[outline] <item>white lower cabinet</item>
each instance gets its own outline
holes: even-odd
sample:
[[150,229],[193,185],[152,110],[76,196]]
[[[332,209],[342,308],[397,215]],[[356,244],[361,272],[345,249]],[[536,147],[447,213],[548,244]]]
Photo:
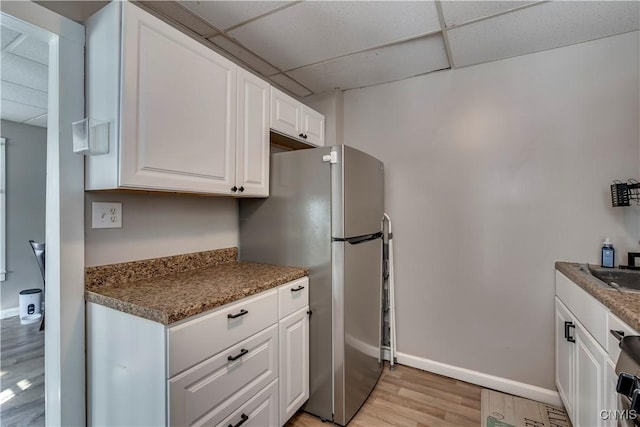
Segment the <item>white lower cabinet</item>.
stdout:
[[[605,395],[606,408],[617,408],[619,397],[616,390],[618,376],[615,371],[615,366],[616,362],[614,362],[609,359],[607,362],[606,370],[606,374]],[[615,427],[618,425],[615,417],[609,417],[609,419],[605,425],[609,427]]]
[[555,329],[555,341],[556,345],[555,358],[556,369],[555,380],[560,397],[574,426],[605,427],[613,427],[617,422],[611,417],[602,416],[602,414],[611,414],[617,409],[617,403],[615,366],[619,352],[618,342],[608,331],[617,330],[629,334],[638,334],[634,330],[612,314],[606,307],[561,273],[556,270]]
[[602,348],[579,323],[577,323],[575,337],[575,377],[574,426],[602,426],[606,425],[600,414],[605,407],[606,402],[604,398],[606,375],[606,354]]
[[[309,358],[308,281],[306,277],[225,306],[168,328],[158,323],[93,303],[87,303],[88,425],[193,426],[282,426],[309,397],[308,374]],[[298,309],[290,315],[292,307]]]
[[274,426],[278,425],[278,379],[251,399],[216,426],[221,427],[252,426],[257,427]]
[[606,352],[560,300],[556,297],[556,384],[558,391],[573,425],[578,426],[603,427],[608,425],[600,416],[600,412],[608,407],[609,399],[605,399],[607,375],[607,357]]
[[556,350],[556,365],[555,380],[559,395],[563,401],[569,416],[573,419],[574,395],[575,359],[574,355],[575,347],[575,339],[571,337],[576,335],[572,330],[575,324],[573,317],[566,307],[556,298],[555,326]]
[[278,325],[273,325],[265,330],[223,351],[217,355],[186,371],[170,379],[168,390],[170,424],[178,426],[205,425],[216,425],[232,411],[243,404],[251,397],[278,378]]
[[309,319],[308,306],[280,320],[279,328],[280,348],[280,369],[279,373],[280,383],[280,418],[283,424],[306,402],[309,396]]

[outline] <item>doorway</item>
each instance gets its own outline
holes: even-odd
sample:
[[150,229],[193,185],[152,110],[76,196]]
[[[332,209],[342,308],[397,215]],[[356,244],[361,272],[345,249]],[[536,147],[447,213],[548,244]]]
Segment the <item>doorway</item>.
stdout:
[[4,1],[0,4],[0,25],[45,43],[47,47],[47,77],[48,97],[47,102],[45,237],[46,245],[46,325],[44,333],[44,371],[45,425],[85,425],[84,330],[84,188],[83,158],[72,153],[71,123],[84,117],[84,27],[32,2]]

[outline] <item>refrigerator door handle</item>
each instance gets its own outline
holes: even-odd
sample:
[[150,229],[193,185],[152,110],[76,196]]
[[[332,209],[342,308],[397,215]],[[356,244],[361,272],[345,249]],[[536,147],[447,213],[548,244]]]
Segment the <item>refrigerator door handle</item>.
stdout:
[[348,238],[332,238],[332,241],[343,242],[347,242],[350,244],[355,245],[382,238],[383,234],[382,232],[378,232],[371,234]]

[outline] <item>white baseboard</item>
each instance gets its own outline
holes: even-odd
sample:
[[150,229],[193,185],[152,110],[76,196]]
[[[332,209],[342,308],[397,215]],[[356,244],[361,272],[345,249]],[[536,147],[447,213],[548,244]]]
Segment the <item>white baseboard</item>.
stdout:
[[18,316],[19,314],[19,307],[11,307],[13,308],[3,309],[5,310],[0,310],[0,319],[3,319],[11,317]]
[[562,407],[562,402],[557,391],[544,388],[516,381],[471,370],[411,355],[405,353],[397,352],[397,362],[401,364],[481,386],[517,396],[541,402],[556,406]]
[[[13,307],[2,310],[0,310],[0,319],[5,319],[11,317],[18,316],[19,314],[19,307]],[[43,311],[45,307],[45,305],[44,300],[41,304],[41,311]]]

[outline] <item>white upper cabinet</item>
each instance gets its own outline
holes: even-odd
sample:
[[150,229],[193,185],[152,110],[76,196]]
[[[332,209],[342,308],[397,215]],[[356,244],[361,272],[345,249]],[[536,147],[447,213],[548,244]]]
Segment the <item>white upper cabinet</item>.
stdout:
[[87,157],[86,189],[138,189],[230,195],[268,195],[268,141],[266,83],[252,76],[227,59],[129,2],[111,2],[87,21],[87,114],[89,118],[111,122],[109,154]]
[[324,146],[324,116],[301,103],[290,96],[271,86],[271,118],[270,123],[271,129],[278,132],[311,145],[318,146]]
[[306,106],[303,106],[302,113],[302,132],[304,140],[308,143],[318,146],[324,146],[325,136],[324,137],[325,121],[325,116]]
[[271,89],[271,128],[286,135],[302,139],[301,125],[302,109],[302,104],[298,101],[273,87]]
[[238,68],[237,141],[236,181],[239,195],[268,196],[269,192],[269,127],[270,87],[268,83],[243,69]]

